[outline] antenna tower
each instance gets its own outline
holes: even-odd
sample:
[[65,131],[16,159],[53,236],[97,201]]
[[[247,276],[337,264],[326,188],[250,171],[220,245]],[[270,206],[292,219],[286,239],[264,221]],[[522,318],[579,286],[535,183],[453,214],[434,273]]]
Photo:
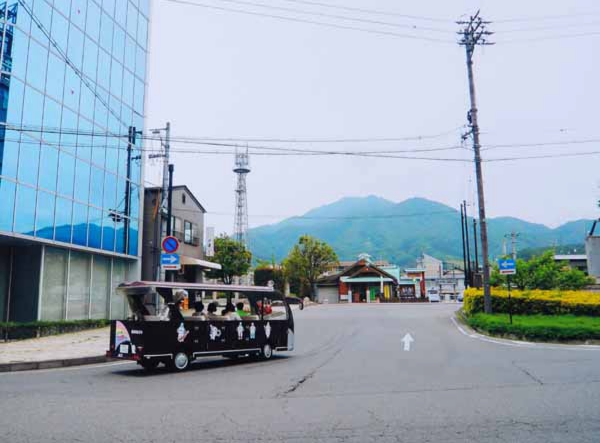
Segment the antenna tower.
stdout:
[[249,159],[248,148],[246,147],[245,152],[236,149],[235,158],[235,165],[233,170],[237,175],[237,187],[235,192],[236,198],[236,204],[234,220],[234,239],[247,246],[248,217],[247,198],[246,176],[251,170],[249,166]]

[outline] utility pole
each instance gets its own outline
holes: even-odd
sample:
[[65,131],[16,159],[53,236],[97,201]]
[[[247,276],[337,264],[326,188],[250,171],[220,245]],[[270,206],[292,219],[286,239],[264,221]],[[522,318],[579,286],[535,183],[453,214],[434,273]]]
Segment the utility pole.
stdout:
[[[473,222],[473,232],[474,244],[475,272],[478,273],[479,271],[478,249],[477,234],[477,221],[474,217]],[[477,284],[477,287],[479,287],[479,284]]]
[[[167,208],[167,236],[172,236],[172,201],[173,179],[174,165],[169,163],[168,168],[168,185]],[[169,278],[166,280],[170,281],[174,281],[174,275],[173,271],[168,271]]]
[[463,259],[464,282],[465,289],[467,287],[468,287],[467,264],[466,252],[465,235],[465,225],[464,208],[462,202],[461,205],[461,231],[462,237]]
[[465,218],[465,235],[466,243],[467,265],[468,285],[473,286],[472,276],[471,261],[470,247],[469,234],[468,217],[467,212],[467,206],[466,201],[463,201],[464,210]]
[[[169,185],[170,175],[169,171],[170,151],[170,122],[167,122],[165,127],[151,130],[152,134],[160,136],[161,145],[164,146],[164,153],[158,154],[153,154],[149,155],[149,159],[156,158],[163,158],[163,166],[162,183],[160,209],[160,216],[158,225],[159,234],[159,238],[161,238],[165,235],[171,235],[171,216],[168,212],[168,205]],[[155,254],[156,262],[159,262],[160,247],[155,244]],[[165,139],[164,144],[161,136],[160,135],[162,131],[165,131]],[[165,280],[167,276],[168,272],[165,272]],[[163,232],[163,226],[165,230]]]
[[[511,240],[511,251],[512,259],[515,260],[517,259],[517,249],[516,247],[517,239],[520,235],[521,234],[513,231],[511,234],[507,234],[503,237],[512,239]],[[506,252],[505,250],[505,254],[506,256]]]
[[473,56],[476,45],[477,46],[494,44],[486,41],[486,37],[493,34],[485,29],[490,22],[485,21],[479,16],[480,12],[478,10],[475,15],[470,17],[468,21],[458,21],[457,24],[464,27],[458,34],[462,37],[459,44],[465,47],[470,99],[470,110],[468,114],[473,142],[474,159],[476,172],[478,198],[481,244],[483,263],[484,309],[486,313],[492,313],[490,286],[490,280],[489,253],[487,233],[487,223],[485,211],[485,203],[479,138],[478,113],[476,103],[476,98],[473,71]]
[[[170,122],[167,122],[165,129],[165,141],[164,148],[165,150],[163,162],[163,175],[162,194],[163,198],[162,205],[164,211],[167,207],[167,203],[169,183],[169,172],[170,150]],[[167,234],[170,235],[170,233]]]

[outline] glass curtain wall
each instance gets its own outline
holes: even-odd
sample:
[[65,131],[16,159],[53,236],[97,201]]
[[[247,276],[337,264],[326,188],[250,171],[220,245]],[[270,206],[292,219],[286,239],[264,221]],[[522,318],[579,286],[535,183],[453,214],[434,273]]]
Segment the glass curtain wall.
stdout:
[[[149,0],[0,0],[0,200],[4,204],[0,216],[0,230],[24,235],[137,256],[137,234],[139,227],[139,192],[141,185],[141,152],[138,142],[128,158],[128,136],[130,126],[143,131],[144,102],[148,32]],[[126,192],[128,181],[132,192]],[[128,175],[127,161],[132,166]]]

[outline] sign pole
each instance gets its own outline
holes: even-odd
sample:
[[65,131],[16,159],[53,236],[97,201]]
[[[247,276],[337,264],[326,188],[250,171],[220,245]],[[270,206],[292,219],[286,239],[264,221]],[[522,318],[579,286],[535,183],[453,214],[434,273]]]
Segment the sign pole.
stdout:
[[508,304],[509,318],[509,322],[512,326],[513,321],[512,318],[512,309],[511,290],[511,274],[507,274],[508,288]]

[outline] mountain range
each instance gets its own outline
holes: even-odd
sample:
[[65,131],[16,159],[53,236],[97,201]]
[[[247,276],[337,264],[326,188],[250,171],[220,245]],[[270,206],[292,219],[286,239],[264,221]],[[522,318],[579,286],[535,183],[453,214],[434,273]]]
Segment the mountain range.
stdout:
[[[422,198],[413,198],[397,203],[375,196],[363,197],[348,197],[310,211],[302,216],[289,218],[278,223],[254,228],[249,231],[249,246],[255,259],[280,260],[285,257],[301,235],[308,234],[327,242],[334,248],[341,260],[354,260],[360,253],[367,252],[375,259],[384,259],[401,266],[411,266],[422,252],[444,260],[462,260],[462,245],[460,211],[444,204]],[[532,223],[513,217],[488,218],[488,233],[491,257],[496,257],[502,253],[505,233],[519,232],[518,249],[546,247],[565,244],[582,244],[594,220],[583,219],[569,222],[553,229],[541,224]],[[473,252],[473,219],[469,217],[469,238]],[[510,239],[507,245],[510,251]]]

